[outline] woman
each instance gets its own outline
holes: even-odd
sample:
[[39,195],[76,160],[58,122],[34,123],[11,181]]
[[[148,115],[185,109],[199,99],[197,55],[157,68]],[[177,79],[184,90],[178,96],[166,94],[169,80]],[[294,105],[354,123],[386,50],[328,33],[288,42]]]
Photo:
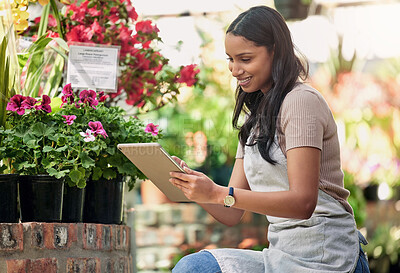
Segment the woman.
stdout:
[[[357,230],[352,209],[347,200],[349,193],[343,186],[343,173],[340,166],[340,154],[336,125],[329,107],[318,91],[300,82],[298,78],[307,79],[308,65],[302,63],[295,53],[289,30],[281,15],[273,9],[263,6],[258,6],[240,14],[229,27],[226,33],[225,46],[231,73],[238,81],[233,123],[234,127],[239,128],[239,145],[229,187],[219,186],[202,173],[189,169],[181,159],[174,159],[186,169],[187,174],[172,172],[170,181],[191,200],[196,202],[222,223],[231,226],[238,224],[245,210],[267,215],[269,223],[268,233],[269,247],[261,251],[230,249],[205,250],[183,257],[172,272],[308,272],[369,272],[368,265],[360,244],[367,242]],[[239,115],[243,112],[247,115],[243,126],[238,126]]]

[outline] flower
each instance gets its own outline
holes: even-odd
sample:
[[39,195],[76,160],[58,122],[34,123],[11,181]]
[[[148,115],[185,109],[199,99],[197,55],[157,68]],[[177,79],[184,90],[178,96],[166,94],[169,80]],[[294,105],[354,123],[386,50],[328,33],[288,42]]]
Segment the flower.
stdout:
[[186,83],[188,87],[189,86],[193,86],[196,82],[196,75],[200,72],[196,65],[194,64],[186,66],[185,66],[181,68],[180,73],[181,74],[179,78],[178,76],[177,82],[182,83]]
[[91,107],[95,109],[95,106],[97,106],[99,102],[98,103],[96,91],[91,90],[84,90],[80,93],[79,98],[81,99],[77,102],[79,103],[86,104]]
[[[87,179],[97,180],[101,178],[110,179],[120,175],[130,177],[128,185],[131,190],[136,180],[146,178],[117,148],[118,143],[155,142],[162,137],[157,125],[151,124],[146,125],[136,117],[126,118],[124,110],[116,106],[107,107],[100,99],[105,96],[103,91],[98,93],[92,90],[83,90],[78,94],[68,85],[63,87],[63,104],[59,111],[51,111],[51,98],[45,95],[40,99],[36,99],[29,96],[16,95],[12,97],[8,103],[6,124],[8,128],[0,127],[0,138],[2,142],[0,148],[0,159],[8,163],[9,172],[25,175],[40,174],[46,174],[60,178],[64,178],[70,186],[85,187]],[[148,134],[144,134],[145,130],[150,130]]]
[[21,106],[25,109],[30,109],[35,108],[35,106],[37,102],[37,100],[31,97],[26,97],[22,102]]
[[[198,83],[197,73],[193,70],[193,66],[174,68],[168,65],[169,61],[160,51],[157,47],[157,43],[162,42],[157,25],[151,20],[138,20],[138,15],[130,1],[114,0],[109,1],[103,0],[84,0],[82,1],[75,1],[71,4],[64,7],[58,20],[63,26],[54,25],[54,19],[49,17],[48,31],[49,35],[63,30],[59,37],[64,37],[68,43],[75,42],[81,42],[93,44],[118,45],[121,47],[119,57],[119,71],[117,92],[101,99],[105,101],[110,105],[117,105],[119,101],[124,100],[127,104],[135,107],[142,112],[157,109],[174,100],[179,93],[179,88],[184,85],[192,86]],[[31,34],[37,34],[39,20],[36,19],[26,33]]]
[[87,129],[86,132],[80,132],[80,135],[84,137],[84,141],[87,142],[91,142],[95,140],[95,136],[94,136],[92,131],[89,129]]
[[63,103],[62,103],[61,107],[62,107],[64,103],[73,103],[74,101],[74,96],[72,88],[70,83],[66,85],[65,85],[62,91],[63,96],[61,98]]
[[74,115],[62,115],[62,118],[63,116],[66,120],[63,122],[66,123],[67,125],[71,125],[73,124],[75,119],[76,119],[76,116]]
[[38,110],[42,110],[48,113],[51,113],[51,105],[50,107],[51,100],[49,96],[45,95],[43,95],[42,98],[40,105],[35,105],[35,109]]
[[157,129],[158,125],[154,125],[153,123],[148,123],[145,129],[146,134],[147,133],[151,133],[154,136],[158,135],[159,129],[158,131],[158,127]]
[[103,124],[99,121],[92,122],[92,121],[88,123],[90,129],[96,138],[97,135],[101,135],[105,138],[108,137],[108,136],[102,125]]
[[25,102],[26,97],[23,96],[18,94],[18,95],[13,96],[10,100],[10,101],[7,105],[6,110],[9,111],[17,112],[18,115],[23,115],[25,112],[26,107],[23,104],[24,100]]

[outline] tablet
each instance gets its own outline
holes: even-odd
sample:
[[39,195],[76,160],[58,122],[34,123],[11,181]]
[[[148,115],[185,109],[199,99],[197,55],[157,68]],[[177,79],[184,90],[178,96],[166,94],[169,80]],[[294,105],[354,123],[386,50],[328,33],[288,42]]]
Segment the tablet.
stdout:
[[162,147],[159,143],[126,143],[124,144],[118,144],[117,147],[142,173],[166,195],[171,201],[178,202],[191,202],[183,193],[182,191],[169,182],[170,177],[169,172],[174,171],[186,173],[171,157]]

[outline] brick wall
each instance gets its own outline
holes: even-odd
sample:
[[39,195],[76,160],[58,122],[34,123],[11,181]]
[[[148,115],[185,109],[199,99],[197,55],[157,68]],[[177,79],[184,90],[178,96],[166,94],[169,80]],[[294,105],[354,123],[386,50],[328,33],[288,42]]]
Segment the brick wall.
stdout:
[[80,273],[88,272],[93,273],[111,273],[116,272],[133,273],[132,258],[130,254],[130,227],[123,225],[113,225],[91,224],[80,223],[76,224],[60,223],[30,223],[8,224],[0,223],[0,272],[3,273],[57,273],[69,272]]
[[188,253],[191,249],[198,250],[204,248],[229,247],[251,248],[257,245],[265,245],[267,241],[266,236],[267,221],[265,216],[251,213],[246,213],[242,220],[241,224],[233,227],[228,227],[219,223],[213,218],[203,209],[199,205],[190,203],[191,204],[179,204],[145,205],[135,205],[136,257],[138,272],[144,273],[159,272],[163,270],[169,270],[173,263],[174,258],[183,253]]

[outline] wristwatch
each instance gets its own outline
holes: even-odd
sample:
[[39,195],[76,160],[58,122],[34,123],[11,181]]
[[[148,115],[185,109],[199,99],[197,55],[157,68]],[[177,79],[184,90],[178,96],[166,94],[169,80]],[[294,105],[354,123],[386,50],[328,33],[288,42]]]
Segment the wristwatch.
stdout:
[[229,193],[224,199],[224,206],[226,207],[230,207],[234,205],[235,203],[235,199],[233,195],[234,193],[234,189],[233,187],[229,187]]

